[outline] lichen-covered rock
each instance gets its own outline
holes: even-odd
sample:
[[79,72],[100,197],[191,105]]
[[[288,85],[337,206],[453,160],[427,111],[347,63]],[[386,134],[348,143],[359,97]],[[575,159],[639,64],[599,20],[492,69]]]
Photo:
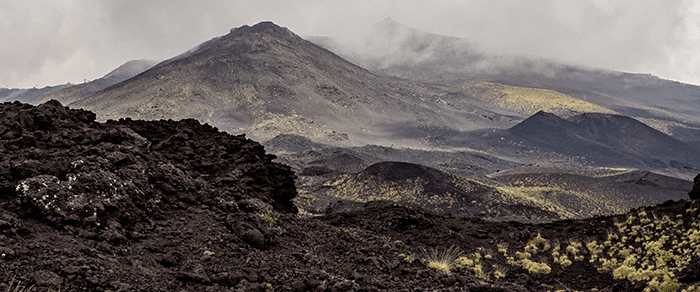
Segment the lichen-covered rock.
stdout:
[[132,181],[125,180],[110,172],[94,172],[90,173],[67,174],[67,181],[60,181],[57,177],[49,175],[40,175],[23,180],[16,187],[19,202],[33,207],[52,221],[60,222],[65,220],[76,222],[93,222],[99,225],[96,221],[101,213],[110,208],[116,210],[138,210],[131,202],[132,196],[140,196],[144,193],[135,186]]

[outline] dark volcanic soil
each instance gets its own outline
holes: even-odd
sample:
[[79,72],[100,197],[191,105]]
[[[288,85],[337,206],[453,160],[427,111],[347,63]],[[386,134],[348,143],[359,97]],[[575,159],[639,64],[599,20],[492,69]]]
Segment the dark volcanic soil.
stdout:
[[[92,112],[68,109],[53,101],[38,107],[17,103],[0,104],[0,292],[33,285],[32,291],[249,291],[540,291],[555,290],[642,291],[646,283],[613,278],[609,271],[599,271],[600,264],[587,261],[592,256],[582,249],[580,253],[588,257],[566,266],[553,263],[549,252],[533,253],[531,260],[551,265],[549,273],[531,273],[523,264],[508,260],[539,234],[566,249],[569,240],[602,242],[624,222],[638,222],[625,216],[601,217],[578,221],[559,221],[541,225],[487,221],[434,214],[410,208],[374,202],[366,210],[315,217],[300,216],[290,200],[296,195],[294,176],[289,167],[272,162],[274,156],[266,155],[262,146],[242,136],[232,136],[192,120],[151,122],[124,120],[96,123]],[[665,235],[679,229],[690,242],[685,248],[700,254],[696,246],[698,201],[678,201],[634,212],[638,221],[647,216],[674,218],[673,227],[657,233]],[[448,261],[453,264],[459,254],[472,260],[471,265],[451,268],[449,275],[426,267],[432,251],[443,251],[450,248],[459,248]],[[679,265],[668,264],[681,282],[670,282],[684,288],[698,282],[696,263]],[[639,249],[644,242],[629,242],[630,247]]]

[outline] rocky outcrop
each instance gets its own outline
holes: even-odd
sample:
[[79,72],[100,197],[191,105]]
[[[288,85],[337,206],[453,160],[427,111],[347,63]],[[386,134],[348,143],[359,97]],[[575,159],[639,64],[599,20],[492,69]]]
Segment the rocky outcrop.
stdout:
[[170,209],[198,205],[216,206],[228,210],[237,210],[236,203],[255,198],[279,212],[297,213],[291,200],[296,194],[293,174],[287,166],[271,162],[276,157],[266,154],[261,145],[244,137],[228,135],[194,120],[168,121],[137,121],[128,119],[103,123],[95,123],[95,114],[82,110],[71,110],[56,101],[51,101],[37,107],[19,103],[6,103],[0,106],[0,193],[15,195],[19,212],[34,212],[54,224],[68,224],[93,230],[117,226],[115,240],[122,238],[125,231],[137,231],[139,223],[166,216]]
[[692,190],[688,193],[689,197],[692,199],[700,199],[700,174],[699,174],[694,178],[694,182]]

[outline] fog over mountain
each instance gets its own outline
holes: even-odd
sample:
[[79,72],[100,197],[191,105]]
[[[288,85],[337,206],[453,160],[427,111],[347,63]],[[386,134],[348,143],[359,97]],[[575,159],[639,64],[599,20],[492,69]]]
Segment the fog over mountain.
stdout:
[[[459,54],[441,53],[421,64],[409,62],[403,67],[394,65],[372,73],[300,37],[290,30],[270,22],[232,29],[229,34],[211,39],[132,78],[72,103],[70,107],[95,111],[99,120],[126,118],[151,120],[194,118],[234,134],[244,133],[255,140],[294,147],[296,153],[318,148],[304,141],[344,147],[367,145],[416,148],[463,153],[459,159],[421,159],[426,154],[410,153],[406,156],[386,157],[377,161],[418,162],[450,171],[468,168],[483,168],[483,174],[528,164],[563,168],[584,169],[600,167],[618,167],[648,170],[685,179],[693,178],[700,166],[700,149],[685,143],[698,143],[698,123],[677,117],[675,112],[633,104],[639,100],[620,94],[590,91],[580,82],[570,81],[570,89],[585,93],[583,99],[548,89],[471,79],[460,74],[440,73],[441,63],[460,65]],[[506,130],[539,111],[548,111],[550,119],[559,121],[544,129],[544,135],[526,124],[510,135]],[[437,44],[434,49],[439,52],[452,38],[413,31],[415,35],[407,45],[414,49],[424,43]],[[503,75],[506,81],[520,82],[521,76],[534,74],[529,66],[527,70]],[[289,164],[306,164],[306,154],[290,157]],[[475,165],[471,161],[487,152],[487,165]],[[581,78],[594,77],[598,73],[580,70]],[[599,113],[593,118],[575,118],[583,113]],[[311,174],[327,172],[309,164]],[[602,79],[603,85],[615,88],[624,83],[611,83]],[[484,59],[480,55],[467,53],[465,58]],[[584,100],[588,93],[596,94],[590,103]],[[691,102],[694,97],[685,95],[676,97]],[[681,85],[695,92],[700,90],[697,86]],[[546,136],[563,129],[566,135]],[[623,112],[633,118],[611,116]],[[562,66],[544,63],[560,71]],[[574,118],[572,125],[561,118]],[[374,148],[374,155],[387,151]],[[561,128],[562,124],[570,125],[571,131]],[[280,158],[294,154],[286,150]],[[633,82],[638,75],[627,74]],[[665,149],[675,149],[670,157]],[[432,75],[445,77],[432,81]],[[507,160],[504,166],[497,158]],[[307,166],[297,169],[303,173]]]
[[0,18],[5,20],[0,28],[4,40],[0,45],[0,87],[23,88],[81,82],[98,78],[127,61],[135,59],[168,59],[216,35],[221,35],[231,28],[271,20],[303,36],[345,36],[349,41],[363,33],[365,29],[387,17],[422,31],[468,39],[481,51],[509,55],[522,55],[627,72],[646,73],[691,84],[700,84],[700,60],[696,53],[700,48],[700,5],[689,1],[646,0],[641,2],[559,1],[519,2],[507,1],[483,1],[427,3],[420,1],[278,1],[252,2],[238,1],[208,1],[204,3],[185,1],[96,1],[80,0],[65,2],[42,0],[31,1],[7,0],[0,5]]
[[[0,45],[0,80],[63,78],[93,70],[110,72],[89,82],[19,89],[0,88],[0,108],[0,291],[383,291],[700,291],[700,86],[620,70],[633,66],[656,73],[688,50],[675,32],[690,32],[688,2],[618,4],[566,2],[471,2],[420,6],[413,2],[363,2],[269,1],[262,4],[216,1],[74,1],[65,4],[4,2],[0,6],[0,34],[18,20],[26,20],[26,30],[12,36],[26,37],[28,62]],[[18,19],[12,9],[47,18],[40,33],[31,37],[32,18]],[[277,19],[236,26],[231,24],[263,16]],[[222,25],[233,26],[227,33],[199,33]],[[108,60],[123,65],[101,70]],[[698,62],[686,57],[681,63],[690,66]],[[391,11],[395,18],[373,18]],[[66,37],[79,26],[80,37]],[[18,70],[3,72],[5,63]],[[592,43],[599,52],[588,55]]]

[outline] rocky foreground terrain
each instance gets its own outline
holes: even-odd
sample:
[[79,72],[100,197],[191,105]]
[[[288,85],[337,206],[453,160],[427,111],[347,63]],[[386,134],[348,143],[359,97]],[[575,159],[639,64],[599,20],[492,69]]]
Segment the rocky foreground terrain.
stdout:
[[36,107],[19,102],[0,104],[0,291],[558,291],[697,291],[700,287],[700,181],[690,195],[690,200],[669,201],[658,206],[637,208],[625,214],[537,224],[489,221],[431,213],[419,209],[383,202],[369,201],[363,209],[312,217],[300,215],[292,201],[297,193],[291,168],[275,162],[261,145],[242,136],[233,136],[193,120],[145,122],[127,119],[97,123],[93,112],[69,109],[54,100]]

